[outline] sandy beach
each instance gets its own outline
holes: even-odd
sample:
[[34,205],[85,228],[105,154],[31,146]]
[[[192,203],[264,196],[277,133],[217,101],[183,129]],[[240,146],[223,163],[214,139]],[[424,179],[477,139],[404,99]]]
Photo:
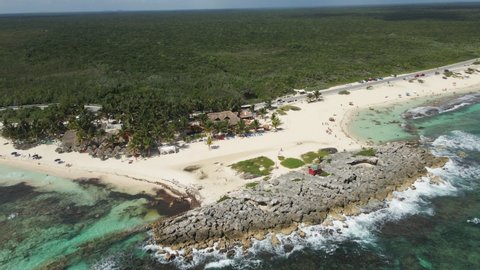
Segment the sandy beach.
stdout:
[[[193,143],[176,154],[135,160],[130,164],[128,159],[100,161],[86,154],[72,153],[59,154],[55,152],[57,145],[41,145],[25,151],[16,149],[5,138],[0,138],[0,164],[28,169],[71,179],[84,177],[99,178],[123,191],[136,192],[150,192],[164,184],[175,190],[193,192],[197,191],[204,205],[214,202],[223,195],[244,186],[247,182],[235,173],[228,165],[251,158],[266,156],[277,162],[273,175],[279,175],[289,171],[278,163],[278,155],[298,158],[301,154],[324,147],[334,147],[341,151],[358,149],[367,145],[354,137],[347,129],[357,110],[408,101],[417,98],[428,97],[437,98],[463,93],[480,91],[480,73],[468,74],[464,72],[469,66],[457,70],[463,77],[443,79],[441,75],[420,78],[424,82],[403,80],[375,85],[371,90],[365,89],[352,91],[350,95],[342,95],[325,92],[323,101],[311,103],[303,102],[292,104],[301,107],[301,111],[290,111],[285,115],[280,117],[283,123],[279,132],[268,132],[261,136],[213,142],[216,149],[209,150],[204,142]],[[197,165],[201,167],[198,171],[191,173],[182,170],[189,165]],[[42,156],[42,160],[33,160],[27,156],[35,154]],[[9,154],[15,150],[22,155],[16,158]],[[66,162],[60,165],[53,161],[58,158]],[[472,68],[480,69],[479,64]],[[336,120],[333,122],[328,119],[332,117]],[[65,164],[72,164],[67,168]],[[332,131],[327,133],[327,128]]]

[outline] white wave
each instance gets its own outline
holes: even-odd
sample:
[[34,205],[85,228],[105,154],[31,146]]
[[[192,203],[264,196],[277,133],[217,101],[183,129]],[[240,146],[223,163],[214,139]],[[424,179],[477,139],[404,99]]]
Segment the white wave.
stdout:
[[117,264],[116,260],[112,257],[108,257],[110,258],[106,258],[99,261],[90,267],[91,270],[119,270],[120,268]]
[[225,259],[227,260],[223,260],[216,262],[211,262],[207,264],[206,265],[204,269],[221,268],[222,268],[233,265],[234,263],[234,261],[230,259]]
[[445,154],[445,150],[451,151],[454,150],[463,150],[476,151],[480,151],[480,138],[472,134],[467,133],[462,131],[452,131],[450,135],[444,135],[437,138],[432,144],[435,147],[434,152],[441,154]]
[[404,118],[418,119],[433,116],[438,114],[442,114],[448,112],[454,111],[464,107],[472,105],[480,102],[480,93],[475,94],[469,94],[455,99],[439,105],[440,106],[423,106],[412,108],[406,111],[403,115]]
[[480,218],[475,218],[467,220],[468,223],[473,223],[471,224],[479,225],[480,223]]
[[451,107],[451,108],[440,110],[440,114],[448,112],[454,111],[467,106],[472,105],[472,103],[466,102],[458,104],[457,104]]
[[[376,211],[355,216],[345,216],[343,221],[334,220],[332,225],[326,226],[322,225],[308,226],[301,225],[299,228],[306,236],[301,238],[297,231],[287,235],[276,235],[281,244],[274,246],[271,240],[272,235],[267,235],[266,239],[260,241],[254,240],[251,247],[244,253],[241,247],[236,247],[234,255],[227,258],[226,254],[220,252],[215,246],[214,250],[193,250],[193,261],[187,262],[183,257],[181,251],[172,263],[180,269],[187,269],[204,265],[205,269],[220,268],[228,266],[238,269],[243,268],[248,265],[257,265],[261,263],[259,256],[263,254],[268,254],[279,257],[287,257],[297,251],[307,248],[322,250],[328,253],[335,251],[339,244],[345,241],[354,241],[363,245],[370,245],[375,244],[377,232],[385,222],[396,221],[411,215],[420,214],[434,215],[434,211],[428,204],[428,198],[453,194],[458,190],[447,181],[436,184],[432,184],[429,177],[423,177],[414,183],[414,187],[402,192],[394,192],[392,201],[387,202],[386,207]],[[167,248],[162,248],[152,245],[145,248],[151,250],[173,252]],[[156,258],[162,263],[170,263],[165,260],[165,255],[157,253]]]
[[[229,267],[237,269],[248,268],[247,266],[261,265],[261,256],[288,257],[297,251],[307,248],[333,253],[344,241],[353,241],[364,246],[375,245],[377,240],[377,233],[386,222],[398,221],[409,216],[420,214],[427,215],[433,215],[434,211],[430,203],[432,198],[442,196],[455,195],[458,191],[473,185],[469,182],[461,183],[466,179],[477,179],[480,174],[480,166],[465,164],[457,154],[460,149],[475,151],[480,150],[480,138],[462,131],[455,131],[450,135],[442,136],[433,141],[434,152],[442,156],[447,155],[451,158],[443,168],[428,169],[430,175],[419,179],[408,189],[402,192],[394,192],[391,200],[385,203],[385,207],[369,213],[364,213],[357,216],[345,216],[341,220],[335,220],[329,225],[320,225],[310,226],[300,225],[299,229],[305,237],[301,237],[297,231],[289,235],[275,235],[281,244],[273,246],[272,241],[272,235],[268,235],[264,240],[258,241],[253,239],[251,248],[245,251],[240,247],[235,248],[234,255],[227,256],[216,247],[212,250],[193,250],[193,261],[188,262],[179,254],[172,263],[180,269],[186,269],[203,266],[207,269]],[[157,253],[156,257],[161,262],[167,264],[164,255]],[[439,177],[444,181],[437,181],[433,182],[431,177]],[[151,245],[150,249],[159,250],[157,246]]]

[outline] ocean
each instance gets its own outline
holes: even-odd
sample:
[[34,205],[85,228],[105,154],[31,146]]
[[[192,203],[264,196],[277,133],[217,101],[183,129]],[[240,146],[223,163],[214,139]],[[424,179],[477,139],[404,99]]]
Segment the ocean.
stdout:
[[142,245],[150,238],[144,226],[150,222],[163,217],[177,214],[189,209],[188,202],[174,199],[160,190],[155,195],[139,194],[133,195],[119,192],[95,179],[84,179],[75,181],[5,166],[0,166],[0,269],[10,270],[45,269],[69,269],[74,270],[97,269],[114,269],[117,264],[127,268],[141,260],[144,265],[150,257],[142,249]]
[[[44,269],[480,269],[480,104],[467,104],[454,110],[443,111],[435,116],[405,120],[400,115],[408,109],[431,101],[417,100],[411,103],[359,112],[351,130],[363,140],[382,142],[405,139],[417,139],[436,155],[447,156],[451,159],[444,168],[430,170],[431,174],[441,177],[444,181],[432,185],[427,177],[415,182],[415,188],[393,194],[394,198],[381,208],[369,213],[339,221],[330,226],[314,226],[302,228],[307,237],[303,238],[295,234],[282,237],[282,245],[273,247],[269,239],[255,242],[247,256],[239,249],[232,258],[217,253],[195,252],[194,262],[186,262],[179,258],[172,263],[162,262],[156,259],[155,253],[151,248],[148,232],[125,233],[154,219],[163,217],[162,211],[174,214],[161,198],[153,198],[146,196],[122,194],[93,181],[76,182],[0,166],[0,269],[33,269],[40,266],[59,266]],[[410,133],[400,128],[409,125]],[[180,207],[177,212],[186,210]]]

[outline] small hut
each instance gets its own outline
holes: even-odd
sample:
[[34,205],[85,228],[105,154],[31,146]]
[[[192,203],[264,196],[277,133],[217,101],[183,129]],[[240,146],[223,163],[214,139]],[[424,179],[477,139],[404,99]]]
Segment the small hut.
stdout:
[[308,173],[313,176],[319,175],[321,173],[321,169],[319,165],[317,164],[312,164],[314,165],[308,166]]
[[225,112],[221,112],[211,113],[207,114],[208,119],[214,122],[228,121],[229,125],[232,126],[236,125],[240,120],[240,119],[237,114],[231,111],[223,111]]

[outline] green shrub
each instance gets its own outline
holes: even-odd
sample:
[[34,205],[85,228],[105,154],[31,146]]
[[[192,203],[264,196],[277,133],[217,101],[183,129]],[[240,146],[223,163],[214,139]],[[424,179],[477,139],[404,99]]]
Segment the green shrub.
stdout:
[[321,160],[325,157],[329,155],[330,154],[326,151],[321,150],[317,152],[310,151],[301,155],[301,159],[307,164],[311,164],[312,163],[317,159]]
[[301,108],[296,106],[290,105],[285,105],[281,107],[277,110],[278,114],[282,115],[286,115],[288,111],[300,111],[301,109]]
[[447,71],[443,73],[445,74],[444,75],[447,77],[451,77],[455,74],[451,71]]
[[249,189],[253,189],[259,185],[259,182],[250,182],[252,183],[248,183],[244,186]]
[[320,173],[320,176],[325,177],[330,176],[328,175],[332,175],[330,173],[323,171]]
[[306,153],[305,153],[301,155],[301,159],[306,163],[309,164],[313,163],[314,160],[318,158],[318,154],[315,152],[311,151]]
[[243,173],[248,173],[258,177],[259,176],[265,176],[270,174],[273,169],[273,167],[275,164],[272,160],[266,157],[262,156],[256,158],[239,162],[231,165],[232,168],[237,171]]
[[217,203],[223,202],[224,201],[230,199],[230,197],[226,195],[222,196],[219,200],[218,198]]
[[343,95],[350,95],[350,92],[347,90],[343,90],[339,92],[338,93],[338,94]]
[[281,162],[281,165],[287,168],[291,169],[295,169],[300,167],[306,164],[302,161],[302,160],[294,158],[287,158]]

